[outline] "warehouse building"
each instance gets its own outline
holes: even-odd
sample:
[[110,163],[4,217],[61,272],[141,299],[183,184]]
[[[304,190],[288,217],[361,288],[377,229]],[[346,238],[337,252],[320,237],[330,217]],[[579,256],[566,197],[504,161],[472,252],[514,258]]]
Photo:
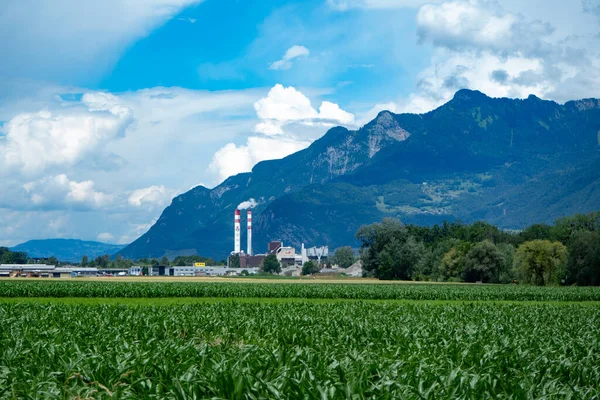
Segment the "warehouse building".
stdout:
[[97,268],[91,268],[72,266],[56,267],[55,265],[37,264],[0,264],[0,277],[29,278],[39,277],[44,278],[61,278],[70,277],[91,276],[95,276],[99,273]]

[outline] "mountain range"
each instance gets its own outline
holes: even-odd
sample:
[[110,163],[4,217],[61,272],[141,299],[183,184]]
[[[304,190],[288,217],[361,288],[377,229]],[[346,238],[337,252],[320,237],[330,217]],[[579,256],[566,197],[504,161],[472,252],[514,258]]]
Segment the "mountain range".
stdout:
[[45,258],[54,257],[63,262],[79,262],[84,255],[87,255],[90,260],[96,257],[107,254],[111,255],[116,253],[126,246],[120,245],[110,244],[92,241],[84,241],[76,239],[44,239],[42,240],[31,240],[11,248],[10,251],[26,252],[30,258]]
[[484,220],[507,229],[520,229],[533,223],[550,222],[561,216],[600,210],[600,99],[586,99],[559,104],[532,96],[526,99],[491,98],[478,91],[460,90],[448,103],[426,114],[399,114],[383,111],[373,120],[356,131],[336,126],[307,148],[282,159],[260,162],[249,172],[232,176],[213,189],[199,186],[175,198],[148,232],[119,252],[129,258],[187,255],[197,254],[217,259],[225,258],[233,248],[233,214],[238,204],[251,198],[255,199],[253,236],[255,252],[264,252],[269,239],[282,239],[286,245],[328,245],[331,249],[344,245],[357,245],[354,234],[361,225],[378,221],[385,217],[395,217],[406,223],[429,224],[460,219],[465,222]]

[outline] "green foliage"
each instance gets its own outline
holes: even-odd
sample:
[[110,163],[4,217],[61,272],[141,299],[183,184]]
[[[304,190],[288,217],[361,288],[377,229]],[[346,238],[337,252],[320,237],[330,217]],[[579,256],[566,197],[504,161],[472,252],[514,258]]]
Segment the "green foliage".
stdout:
[[163,256],[160,261],[160,265],[167,266],[171,265],[170,264],[170,263],[169,259],[165,256]]
[[88,265],[89,259],[88,261],[88,257],[89,256],[85,255],[83,257],[82,255],[81,263],[80,263],[82,267],[87,267]]
[[6,247],[0,247],[0,264],[27,264],[28,258],[26,252],[14,252],[10,250]]
[[397,220],[386,218],[382,222],[361,227],[356,234],[357,239],[361,242],[361,258],[363,265],[363,270],[380,279],[410,279],[412,268],[417,265],[424,251],[423,243],[417,241],[410,235],[408,230]]
[[149,267],[145,265],[142,268],[142,275],[144,276],[148,276],[149,274]]
[[319,266],[314,262],[312,261],[309,261],[305,262],[302,268],[302,275],[311,275],[319,272],[320,270]]
[[561,242],[551,242],[547,240],[533,240],[535,241],[525,242],[517,249],[514,260],[516,272],[520,280],[526,283],[542,286],[549,284],[558,284],[565,274],[564,268],[568,254],[567,249]]
[[578,231],[572,235],[568,248],[569,256],[567,267],[567,283],[571,284],[575,283],[582,286],[592,285],[596,286],[600,285],[600,232],[596,231]]
[[350,246],[344,246],[336,249],[332,257],[330,257],[328,261],[333,265],[337,265],[342,268],[347,268],[354,264],[356,260],[356,256],[355,256],[354,252]]
[[272,254],[270,254],[265,257],[262,270],[267,273],[277,274],[281,272],[281,267],[279,262],[277,259],[276,255]]
[[596,350],[600,311],[598,306],[571,306],[478,304],[433,306],[425,304],[396,305],[361,302],[346,302],[324,305],[301,301],[291,304],[263,304],[225,301],[205,304],[157,306],[29,304],[0,304],[3,325],[11,329],[0,329],[0,340],[2,344],[0,386],[5,398],[184,399],[257,399],[278,398],[301,399],[408,399],[501,398],[522,399],[597,398],[600,393],[600,354]]
[[485,301],[489,300],[512,301],[600,301],[600,291],[595,287],[542,287],[522,285],[456,285],[434,284],[322,284],[274,283],[206,282],[138,282],[67,280],[38,281],[34,280],[0,280],[0,298],[19,297],[32,297],[125,298],[164,298],[168,297],[213,298],[298,298],[333,299],[396,300]]
[[232,268],[239,268],[240,266],[240,257],[238,253],[230,255],[229,260],[229,267]]
[[472,247],[470,251],[466,255],[464,261],[464,282],[472,282],[481,281],[485,283],[499,283],[502,269],[505,264],[505,258],[502,252],[492,243],[486,240],[478,243]]

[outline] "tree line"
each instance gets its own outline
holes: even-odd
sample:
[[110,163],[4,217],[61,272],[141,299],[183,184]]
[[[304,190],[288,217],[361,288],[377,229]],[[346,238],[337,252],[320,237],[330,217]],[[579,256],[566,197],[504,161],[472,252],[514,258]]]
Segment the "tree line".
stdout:
[[417,280],[451,282],[472,282],[501,283],[520,282],[537,285],[600,285],[600,211],[584,215],[580,214],[558,219],[553,225],[535,224],[521,231],[506,231],[485,222],[466,224],[455,222],[431,226],[405,225],[394,219],[385,219],[381,222],[361,227],[355,235],[361,244],[360,255],[365,275],[382,279]]

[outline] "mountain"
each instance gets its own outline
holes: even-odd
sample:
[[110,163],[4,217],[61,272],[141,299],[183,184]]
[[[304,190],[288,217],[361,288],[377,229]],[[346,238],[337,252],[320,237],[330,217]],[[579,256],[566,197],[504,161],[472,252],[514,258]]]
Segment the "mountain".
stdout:
[[76,239],[46,239],[44,240],[31,240],[16,246],[9,250],[16,251],[26,252],[30,258],[43,258],[56,257],[59,261],[74,262],[79,262],[85,254],[90,259],[107,254],[112,255],[123,249],[125,245],[108,244],[94,241],[84,241]]
[[460,90],[448,103],[426,114],[394,114],[385,110],[362,128],[354,131],[339,127],[333,128],[309,147],[283,159],[260,162],[251,172],[232,176],[212,190],[200,186],[175,198],[148,232],[121,251],[122,255],[132,258],[199,254],[217,259],[224,258],[233,248],[232,214],[238,204],[253,197],[259,202],[254,211],[254,252],[264,250],[269,239],[280,239],[293,246],[326,244],[332,247],[356,244],[354,234],[360,225],[375,222],[387,216],[396,217],[407,223],[428,224],[457,219],[465,221],[484,220],[504,228],[520,228],[536,222],[551,222],[560,216],[600,209],[600,99],[586,99],[559,104],[532,96],[526,99],[491,98],[478,91]]

